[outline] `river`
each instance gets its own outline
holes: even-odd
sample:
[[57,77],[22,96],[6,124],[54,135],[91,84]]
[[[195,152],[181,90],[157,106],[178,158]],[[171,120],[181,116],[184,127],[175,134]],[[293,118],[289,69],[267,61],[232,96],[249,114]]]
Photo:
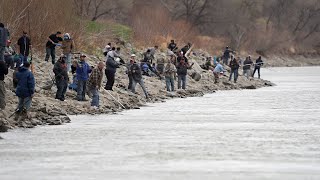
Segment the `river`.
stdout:
[[178,180],[235,179],[254,180],[261,179],[320,180],[320,67],[303,67],[301,68],[282,68],[262,69],[262,77],[276,83],[277,86],[253,90],[231,91],[222,91],[200,97],[170,100],[166,103],[152,104],[139,110],[130,110],[114,115],[88,116],[72,116],[72,123],[60,126],[46,126],[33,129],[16,129],[0,135],[5,139],[0,140],[0,180],[46,180],[99,179],[161,180],[174,179]]

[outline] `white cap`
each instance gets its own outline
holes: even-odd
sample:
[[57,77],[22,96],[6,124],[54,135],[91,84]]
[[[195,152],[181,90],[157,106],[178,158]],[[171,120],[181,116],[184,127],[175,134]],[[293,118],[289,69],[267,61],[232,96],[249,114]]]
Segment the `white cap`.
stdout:
[[136,57],[136,55],[135,54],[131,54],[131,57]]

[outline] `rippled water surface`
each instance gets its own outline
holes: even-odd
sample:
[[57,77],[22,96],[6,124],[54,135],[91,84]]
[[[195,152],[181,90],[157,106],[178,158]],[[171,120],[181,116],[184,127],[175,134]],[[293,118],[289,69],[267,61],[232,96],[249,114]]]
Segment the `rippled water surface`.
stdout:
[[262,69],[263,78],[273,81],[278,86],[254,90],[232,91],[223,91],[197,98],[177,99],[160,104],[152,104],[139,110],[130,110],[117,115],[97,116],[73,116],[71,124],[60,126],[48,126],[31,129],[19,129],[0,135],[5,139],[0,141],[0,179],[34,180],[107,179],[133,179],[140,180],[161,179],[165,180],[170,179],[182,180],[191,179],[201,180],[208,179],[297,179],[320,180],[320,67],[306,67],[304,68],[284,68]]

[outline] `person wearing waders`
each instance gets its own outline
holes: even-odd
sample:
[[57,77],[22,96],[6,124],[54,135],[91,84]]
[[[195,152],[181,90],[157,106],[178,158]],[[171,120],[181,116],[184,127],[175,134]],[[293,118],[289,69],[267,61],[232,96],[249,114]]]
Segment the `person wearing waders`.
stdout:
[[112,49],[112,50],[107,53],[106,60],[106,66],[105,73],[107,80],[107,84],[106,82],[105,89],[108,90],[113,91],[113,87],[115,79],[116,69],[120,67],[120,64],[115,61],[115,57],[116,58],[120,56],[114,51],[116,50],[114,46]]
[[243,64],[243,76],[244,76],[248,79],[250,78],[251,74],[251,67],[253,64],[252,59],[251,61],[251,56],[249,55],[246,59]]
[[92,97],[91,106],[93,109],[97,109],[100,107],[99,100],[99,90],[100,90],[103,77],[104,61],[103,63],[102,61],[98,63],[97,67],[93,69],[91,74],[89,78],[88,85],[88,89],[89,93]]
[[28,61],[28,57],[30,52],[31,46],[31,41],[29,37],[27,36],[27,32],[23,31],[23,33],[22,37],[20,37],[17,43],[17,44],[19,47],[20,58],[22,61],[22,63],[24,63]]
[[258,71],[258,77],[260,80],[260,69],[263,64],[263,62],[261,58],[261,56],[259,56],[259,57],[256,61],[254,70],[252,76],[253,78],[254,76],[256,71]]
[[71,70],[71,59],[72,53],[75,48],[74,47],[74,42],[69,33],[65,33],[62,43],[62,46],[61,47],[63,51],[63,55],[66,57],[67,71],[68,72],[72,71]]
[[217,60],[216,62],[217,64],[214,69],[213,72],[215,78],[215,82],[213,83],[219,83],[219,79],[221,74],[224,74],[225,70],[226,71],[220,63],[220,60]]
[[230,62],[229,67],[230,65],[231,70],[229,78],[229,80],[230,82],[232,78],[232,74],[234,77],[234,83],[236,83],[238,78],[238,70],[240,66],[238,60],[235,58],[233,58]]
[[142,76],[141,68],[139,64],[134,60],[134,61],[131,67],[132,77],[133,83],[132,81],[132,86],[131,90],[133,94],[134,93],[136,92],[135,90],[137,82],[141,87],[145,95],[146,99],[150,98],[149,97],[149,96],[144,85],[143,79]]
[[35,79],[32,73],[29,69],[30,69],[30,64],[29,62],[25,62],[22,67],[21,66],[16,74],[17,83],[16,94],[18,96],[18,100],[19,100],[17,109],[16,114],[17,119],[20,114],[27,116],[25,117],[30,118],[28,114],[28,112],[31,106],[33,97],[35,92]]
[[0,61],[0,110],[5,109],[6,105],[5,98],[5,94],[6,92],[4,78],[5,80],[5,75],[9,74],[8,73],[8,67],[7,67],[5,62],[4,61]]
[[56,81],[57,90],[55,99],[57,99],[61,101],[65,101],[65,96],[68,85],[69,80],[66,61],[66,56],[61,56],[57,62],[56,62],[54,66],[53,71],[55,75],[55,83]]
[[4,54],[5,48],[7,44],[7,41],[9,37],[9,32],[7,28],[6,29],[3,23],[0,23],[0,61],[4,61]]
[[80,62],[78,62],[76,70],[76,76],[78,81],[77,82],[77,100],[80,101],[86,101],[85,95],[86,93],[86,88],[88,79],[91,72],[92,71],[91,68],[85,60],[86,56],[87,55],[81,54],[80,57]]
[[51,34],[48,38],[48,40],[46,44],[46,53],[45,60],[47,63],[51,55],[52,61],[53,66],[55,63],[55,59],[56,55],[55,54],[55,49],[57,45],[58,47],[59,43],[59,42],[63,41],[62,37],[62,33],[59,31],[55,34]]
[[131,70],[131,66],[134,64],[136,55],[134,54],[132,54],[130,59],[128,63],[127,64],[127,70],[126,72],[128,76],[129,82],[128,86],[128,90],[131,90],[132,88],[133,78]]

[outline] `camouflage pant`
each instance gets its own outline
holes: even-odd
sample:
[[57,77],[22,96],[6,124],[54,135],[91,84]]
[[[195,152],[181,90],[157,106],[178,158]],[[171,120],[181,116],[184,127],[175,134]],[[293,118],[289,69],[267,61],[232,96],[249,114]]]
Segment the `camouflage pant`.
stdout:
[[0,79],[0,108],[3,109],[4,109],[6,105],[5,98],[5,85],[4,81],[1,81]]

